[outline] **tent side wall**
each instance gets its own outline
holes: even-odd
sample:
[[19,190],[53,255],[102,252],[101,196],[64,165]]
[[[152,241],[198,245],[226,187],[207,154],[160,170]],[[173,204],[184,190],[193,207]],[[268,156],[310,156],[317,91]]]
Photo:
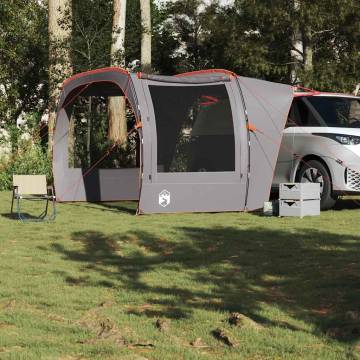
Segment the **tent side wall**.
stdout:
[[247,201],[246,206],[248,210],[255,210],[263,207],[263,203],[269,198],[272,183],[277,159],[282,139],[282,132],[286,123],[293,97],[293,90],[291,86],[243,77],[238,77],[239,82],[246,106],[249,123],[255,127],[255,131],[250,131],[250,172]]
[[[129,74],[121,69],[103,69],[96,71],[92,71],[76,75],[65,82],[58,106],[58,112],[54,135],[53,158],[53,167],[54,181],[57,199],[59,201],[91,201],[138,200],[139,196],[139,168],[121,169],[107,169],[95,168],[88,172],[86,169],[76,168],[69,168],[68,138],[69,122],[71,115],[71,102],[82,93],[85,94],[91,85],[100,83],[109,84],[116,84],[119,88],[119,97],[125,93],[135,113],[137,119],[139,119],[138,106]],[[99,93],[101,94],[101,84],[99,84]]]

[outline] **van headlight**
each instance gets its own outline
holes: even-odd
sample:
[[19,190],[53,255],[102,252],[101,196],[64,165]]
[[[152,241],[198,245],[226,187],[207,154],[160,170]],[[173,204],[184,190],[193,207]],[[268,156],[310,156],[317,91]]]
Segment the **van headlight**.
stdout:
[[341,144],[346,145],[359,145],[360,143],[360,136],[356,136],[343,134],[321,133],[312,133],[313,135],[325,137],[332,139]]

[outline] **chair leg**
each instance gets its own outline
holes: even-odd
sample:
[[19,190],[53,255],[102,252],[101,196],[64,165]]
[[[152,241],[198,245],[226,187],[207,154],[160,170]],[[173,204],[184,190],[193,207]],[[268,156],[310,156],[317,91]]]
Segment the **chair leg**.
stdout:
[[53,207],[51,216],[49,218],[50,222],[51,221],[55,220],[56,216],[56,205],[55,198],[56,197],[52,196],[52,207]]
[[30,220],[26,219],[24,220],[31,221],[51,221],[55,220],[56,216],[56,205],[55,198],[53,195],[51,198],[52,207],[52,211],[50,215],[48,215],[49,211],[49,204],[50,202],[49,197],[47,197],[46,202],[45,210],[43,212],[39,217],[37,220]]
[[46,199],[46,204],[45,209],[41,215],[37,218],[30,218],[21,213],[22,212],[20,200],[20,196],[18,196],[17,198],[16,196],[17,208],[17,213],[18,219],[24,222],[30,222],[51,221],[55,220],[56,216],[56,205],[55,198],[53,195],[51,200],[52,204],[52,208],[53,206],[52,212],[50,216],[48,216],[49,200],[49,198]]
[[12,196],[11,210],[11,214],[13,214],[14,199],[15,195],[15,191],[13,189]]
[[46,205],[44,213],[44,217],[43,215],[44,218],[47,216],[48,212],[49,199],[47,197],[46,201]]
[[17,211],[18,219],[23,221],[24,220],[21,214],[20,198],[19,195],[16,200],[17,200]]

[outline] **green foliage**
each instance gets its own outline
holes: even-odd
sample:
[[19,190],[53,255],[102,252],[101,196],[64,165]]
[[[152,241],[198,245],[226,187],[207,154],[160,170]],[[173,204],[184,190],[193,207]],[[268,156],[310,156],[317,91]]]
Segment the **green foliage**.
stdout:
[[169,10],[167,5],[156,5],[152,2],[152,25],[153,29],[152,44],[152,63],[153,71],[163,74],[171,75],[176,73],[179,61],[180,61],[179,55],[177,52],[181,44],[180,39],[176,36],[173,24],[169,18]]
[[272,2],[271,7],[267,1],[257,0],[240,0],[235,2],[234,8],[232,10],[233,22],[230,23],[231,28],[226,30],[233,34],[225,51],[225,57],[229,59],[237,73],[247,76],[288,83],[290,78],[290,55],[292,31],[289,10],[288,1],[282,1]]
[[41,112],[46,108],[47,100],[47,46],[48,42],[47,29],[47,8],[36,0],[2,0],[0,3],[0,21],[1,25],[0,34],[0,117],[2,124],[16,124],[16,120],[22,112],[37,111]]
[[311,46],[313,56],[312,69],[306,69],[304,63],[300,63],[298,75],[302,83],[323,90],[351,92],[359,81],[358,72],[360,65],[360,25],[358,3],[353,0],[342,1],[338,0],[326,1],[297,0],[298,7],[295,7],[295,2],[286,0],[272,1],[270,5],[268,0],[236,0],[233,5],[224,7],[215,1],[207,5],[202,0],[173,1],[167,7],[168,20],[164,23],[172,27],[177,46],[173,54],[179,60],[176,68],[178,72],[211,67],[230,69],[242,75],[286,83],[290,83],[290,72],[294,65],[294,60],[291,55],[293,34],[297,28],[302,32],[304,45]]
[[125,45],[125,56],[126,64],[136,59],[140,60],[141,56],[141,29],[142,29],[140,21],[140,0],[127,0],[127,11],[126,22]]
[[315,7],[317,9],[318,19],[312,18],[314,53],[314,71],[309,73],[303,72],[301,75],[303,79],[314,87],[323,90],[345,92],[352,92],[356,84],[360,82],[359,74],[360,64],[360,9],[358,1],[352,0],[338,0],[326,1],[324,0],[310,5],[310,0],[307,5],[310,9]]
[[108,0],[91,0],[87,1],[79,0],[72,0],[73,12],[73,23],[72,42],[71,46],[72,52],[72,63],[74,73],[110,66],[110,58],[112,23],[112,16],[113,12],[112,1]]
[[38,126],[41,113],[30,113],[26,118],[26,124],[21,126],[16,126],[12,124],[6,128],[8,136],[4,135],[0,137],[0,146],[7,148],[16,143],[17,147],[12,149],[9,155],[3,155],[0,159],[0,190],[10,189],[12,185],[12,174],[46,174],[47,178],[51,181],[52,176],[51,161],[47,152],[47,147],[42,144],[42,139],[40,136],[40,131]]
[[[173,25],[169,20],[169,10],[167,5],[161,5],[151,0],[152,32],[152,67],[154,72],[165,74],[175,74],[178,60],[176,52],[180,44],[174,33],[174,29]],[[140,20],[140,0],[127,0],[126,32],[125,37],[125,63],[128,64],[133,61],[141,59],[141,36],[142,28]]]
[[209,9],[212,9],[212,6],[206,7],[205,2],[201,0],[188,0],[186,1],[177,1],[169,4],[167,10],[168,18],[172,28],[172,32],[176,34],[175,40],[176,40],[178,47],[175,51],[175,55],[178,61],[176,68],[176,72],[182,72],[196,70],[211,67],[212,60],[210,54],[206,54],[206,48],[205,44],[209,31],[209,25],[207,16]]
[[[304,63],[300,63],[299,78],[303,84],[323,90],[352,92],[357,82],[359,82],[358,71],[360,64],[359,42],[360,34],[359,6],[357,2],[353,0],[340,1],[336,0],[322,0],[318,1],[306,0],[297,0],[298,7],[294,7],[296,2],[284,0],[270,3],[265,0],[236,0],[233,15],[235,22],[232,28],[228,28],[227,32],[235,34],[236,28],[245,34],[242,36],[237,32],[230,46],[225,49],[225,57],[233,61],[233,67],[243,74],[288,83],[290,79],[290,71],[294,60],[289,56],[292,48],[292,37],[297,27],[302,34],[304,45],[310,46],[313,53],[313,66],[311,70],[304,68]],[[231,22],[226,24],[231,26]]]
[[2,158],[0,161],[0,190],[10,189],[12,186],[12,175],[15,174],[27,175],[46,174],[47,178],[50,182],[52,178],[51,167],[51,160],[46,152],[38,142],[33,143],[31,140],[19,140],[19,149],[17,153],[13,154],[9,157]]

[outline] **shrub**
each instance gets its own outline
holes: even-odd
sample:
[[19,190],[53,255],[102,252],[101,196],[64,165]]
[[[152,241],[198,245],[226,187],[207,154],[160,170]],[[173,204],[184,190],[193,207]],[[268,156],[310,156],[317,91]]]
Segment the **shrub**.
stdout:
[[0,159],[0,190],[7,190],[12,188],[12,175],[15,174],[28,175],[45,174],[49,180],[52,180],[51,159],[38,142],[34,142],[30,140],[21,140],[19,143],[18,149],[16,153],[2,159]]

